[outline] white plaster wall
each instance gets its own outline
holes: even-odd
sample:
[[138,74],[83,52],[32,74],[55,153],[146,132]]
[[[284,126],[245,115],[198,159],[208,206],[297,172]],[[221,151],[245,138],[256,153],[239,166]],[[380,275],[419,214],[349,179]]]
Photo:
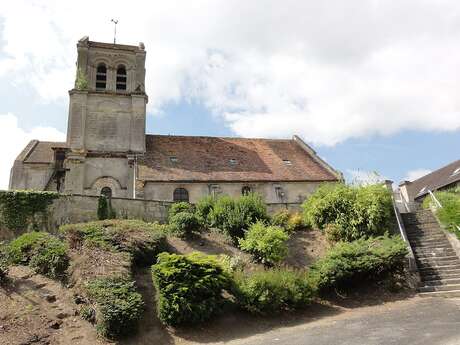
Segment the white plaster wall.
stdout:
[[[260,194],[264,199],[266,203],[300,203],[315,191],[320,184],[316,182],[277,182],[255,183],[251,182],[245,183],[241,182],[227,183],[217,183],[213,184],[205,183],[175,183],[153,182],[147,182],[144,187],[144,199],[157,200],[173,201],[173,193],[176,188],[184,188],[188,191],[190,202],[194,203],[203,197],[210,194],[213,186],[218,186],[220,193],[236,197],[241,195],[243,186],[249,186],[253,192]],[[283,199],[279,198],[276,194],[276,187],[279,186],[283,189],[285,195]]]

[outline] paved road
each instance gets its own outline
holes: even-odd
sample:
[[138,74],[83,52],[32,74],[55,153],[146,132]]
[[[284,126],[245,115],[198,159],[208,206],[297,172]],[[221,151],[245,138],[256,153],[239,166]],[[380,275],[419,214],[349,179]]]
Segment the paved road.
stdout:
[[288,328],[279,329],[255,336],[226,343],[232,345],[351,345],[460,345],[460,299],[424,298],[415,298],[413,300],[375,307],[364,308],[358,311],[346,312],[337,316],[330,317],[311,323]]

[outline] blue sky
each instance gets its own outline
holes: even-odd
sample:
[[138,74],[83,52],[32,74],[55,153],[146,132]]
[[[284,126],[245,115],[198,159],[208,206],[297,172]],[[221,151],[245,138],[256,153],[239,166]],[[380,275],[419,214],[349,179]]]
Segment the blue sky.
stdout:
[[179,1],[135,1],[137,6],[126,7],[122,0],[114,0],[108,8],[105,2],[70,3],[50,0],[19,0],[0,8],[0,153],[4,159],[0,172],[0,189],[7,185],[10,165],[23,146],[32,138],[44,140],[65,140],[69,94],[75,73],[76,41],[87,34],[92,40],[111,41],[113,27],[109,20],[114,17],[120,19],[118,42],[130,44],[145,43],[147,54],[147,76],[146,87],[149,98],[147,129],[149,133],[169,134],[285,138],[298,134],[332,165],[351,179],[376,171],[383,177],[398,181],[419,176],[459,158],[460,136],[460,105],[458,94],[460,87],[460,5],[457,1],[421,2],[416,0],[376,2],[368,1],[345,2],[337,0],[323,2],[287,0],[282,4],[276,0],[232,1],[215,0]]

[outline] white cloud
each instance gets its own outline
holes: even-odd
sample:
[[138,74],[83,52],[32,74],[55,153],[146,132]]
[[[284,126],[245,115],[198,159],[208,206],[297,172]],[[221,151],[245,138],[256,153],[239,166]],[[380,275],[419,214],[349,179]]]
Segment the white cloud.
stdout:
[[406,177],[402,180],[407,181],[413,181],[418,179],[432,172],[428,169],[416,169],[414,170],[408,171]]
[[0,166],[0,189],[8,189],[10,170],[16,157],[27,144],[30,140],[34,139],[52,141],[65,141],[65,134],[51,127],[36,127],[29,131],[26,131],[18,126],[18,118],[12,114],[7,114],[5,115],[0,115],[0,155],[2,158],[2,163]]
[[18,0],[1,7],[0,17],[3,27],[4,54],[0,56],[0,74],[12,73],[15,83],[31,83],[45,101],[65,101],[74,76],[75,44],[80,37],[87,34],[94,40],[111,41],[113,28],[109,22],[112,17],[120,18],[118,42],[129,43],[145,42],[147,50],[147,87],[150,110],[159,112],[167,102],[194,99],[202,102],[225,121],[238,135],[253,136],[285,137],[297,132],[310,142],[331,145],[350,138],[377,134],[386,135],[405,129],[450,131],[460,129],[460,102],[458,96],[460,81],[460,24],[460,3],[454,0],[360,1],[241,0],[151,1],[138,1],[128,5],[123,1],[95,1]]

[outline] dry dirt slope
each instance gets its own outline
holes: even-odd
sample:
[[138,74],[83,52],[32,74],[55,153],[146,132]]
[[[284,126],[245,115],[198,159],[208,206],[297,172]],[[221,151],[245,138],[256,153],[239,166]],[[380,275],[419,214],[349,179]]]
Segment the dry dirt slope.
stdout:
[[95,329],[92,325],[75,315],[76,308],[71,291],[63,287],[60,283],[35,274],[26,267],[16,266],[11,268],[9,275],[10,281],[6,287],[0,289],[0,345],[43,345],[47,344],[72,345],[83,345],[110,344],[97,337]]

